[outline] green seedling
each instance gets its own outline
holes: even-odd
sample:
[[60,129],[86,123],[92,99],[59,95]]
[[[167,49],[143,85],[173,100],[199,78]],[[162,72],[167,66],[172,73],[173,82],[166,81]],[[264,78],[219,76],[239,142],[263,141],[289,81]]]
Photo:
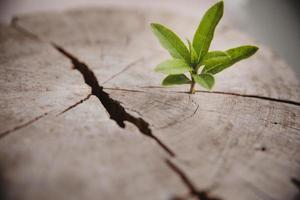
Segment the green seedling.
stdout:
[[[190,93],[195,93],[195,83],[196,83],[209,90],[213,88],[215,81],[214,75],[220,72],[236,63],[253,55],[257,52],[258,47],[252,46],[242,46],[224,51],[208,51],[213,38],[216,27],[223,15],[224,9],[224,2],[220,1],[214,5],[205,13],[194,35],[192,43],[187,39],[188,46],[186,46],[178,36],[170,29],[160,24],[154,23],[151,24],[152,31],[157,37],[161,45],[167,50],[173,58],[163,62],[156,67],[155,71],[168,75],[162,82],[162,86],[168,86],[184,84],[190,84]],[[187,75],[187,73],[191,74],[189,79]]]

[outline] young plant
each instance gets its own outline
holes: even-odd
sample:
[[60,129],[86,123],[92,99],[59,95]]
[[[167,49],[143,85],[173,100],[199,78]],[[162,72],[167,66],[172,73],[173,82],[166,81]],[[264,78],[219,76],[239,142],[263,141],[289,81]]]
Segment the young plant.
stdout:
[[[169,75],[162,82],[162,86],[167,86],[185,84],[190,84],[190,93],[195,93],[195,83],[197,83],[210,91],[213,87],[215,82],[214,75],[233,65],[234,64],[239,61],[248,58],[257,52],[258,48],[254,46],[242,46],[224,51],[208,51],[213,38],[216,27],[223,15],[224,7],[223,0],[214,5],[205,13],[194,35],[192,43],[187,39],[188,48],[175,33],[168,28],[160,24],[152,23],[151,26],[153,32],[158,38],[160,43],[171,55],[174,58],[163,62],[156,67],[155,71]],[[184,74],[189,73],[190,75],[190,79]]]

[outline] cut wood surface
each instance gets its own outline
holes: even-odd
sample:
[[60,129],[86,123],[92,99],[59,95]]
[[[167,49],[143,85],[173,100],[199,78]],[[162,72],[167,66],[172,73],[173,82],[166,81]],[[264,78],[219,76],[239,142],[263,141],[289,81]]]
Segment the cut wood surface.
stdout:
[[191,37],[198,23],[198,17],[165,11],[142,8],[134,9],[126,7],[106,7],[88,8],[59,12],[51,12],[17,16],[10,26],[0,26],[0,88],[1,94],[0,161],[0,181],[2,198],[15,200],[50,199],[152,199],[251,200],[299,200],[300,158],[300,91],[299,82],[290,67],[269,49],[231,27],[226,21],[218,28],[212,49],[226,49],[240,45],[255,44],[260,47],[259,52],[249,60],[242,62],[218,75],[216,86],[211,93],[199,89],[195,95],[187,94],[188,86],[165,88],[159,86],[163,76],[154,72],[154,67],[169,56],[159,45],[149,28],[149,22],[159,22],[167,25],[183,36]]

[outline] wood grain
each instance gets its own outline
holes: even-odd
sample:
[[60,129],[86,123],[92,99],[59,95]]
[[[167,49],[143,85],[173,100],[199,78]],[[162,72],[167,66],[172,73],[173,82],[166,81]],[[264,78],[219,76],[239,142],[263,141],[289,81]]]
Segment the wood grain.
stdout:
[[300,101],[299,82],[291,69],[269,49],[234,29],[225,21],[218,30],[213,49],[225,49],[244,44],[257,44],[261,48],[257,55],[218,75],[216,88],[211,92],[200,90],[194,95],[187,94],[188,87],[163,88],[159,86],[162,76],[153,72],[153,67],[168,56],[159,46],[149,28],[149,22],[156,21],[167,24],[181,35],[191,36],[199,20],[191,15],[180,16],[169,11],[107,7],[102,8],[80,9],[57,13],[50,12],[18,16],[10,27],[0,26],[1,63],[0,90],[4,94],[1,98],[1,132],[0,147],[1,189],[6,199],[175,199],[269,200],[294,199],[299,198],[300,142]]

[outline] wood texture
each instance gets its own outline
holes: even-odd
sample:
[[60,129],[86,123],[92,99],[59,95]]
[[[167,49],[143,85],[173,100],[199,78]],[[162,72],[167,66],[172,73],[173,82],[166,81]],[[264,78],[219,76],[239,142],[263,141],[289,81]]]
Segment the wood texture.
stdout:
[[225,49],[244,44],[257,44],[261,48],[256,56],[229,69],[217,76],[217,85],[213,92],[199,91],[194,95],[187,94],[188,86],[165,88],[159,86],[162,76],[153,72],[155,65],[168,57],[150,32],[149,23],[155,21],[167,24],[181,35],[186,34],[191,37],[198,22],[198,17],[151,10],[106,7],[102,8],[81,9],[58,13],[43,13],[18,16],[10,27],[0,26],[1,66],[0,89],[3,94],[1,98],[1,131],[0,148],[1,188],[6,199],[174,199],[270,200],[299,199],[300,141],[300,100],[299,83],[292,70],[279,58],[267,48],[234,29],[225,21],[218,30],[212,49]]

